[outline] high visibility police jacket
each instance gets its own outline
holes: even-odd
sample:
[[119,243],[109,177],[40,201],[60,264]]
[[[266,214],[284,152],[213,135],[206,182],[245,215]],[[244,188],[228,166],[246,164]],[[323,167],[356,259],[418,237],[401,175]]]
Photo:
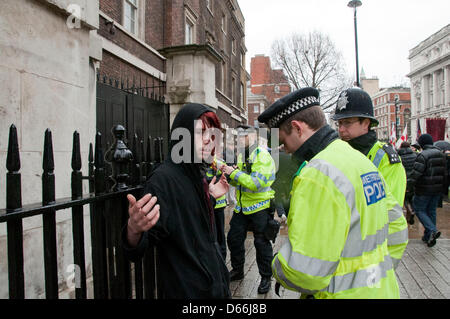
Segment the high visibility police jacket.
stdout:
[[[400,206],[403,206],[404,202],[404,197],[406,189],[406,172],[401,162],[401,158],[390,145],[377,141],[373,146],[367,155],[378,169],[384,178],[387,184]],[[388,152],[395,152],[395,153],[390,153]]]
[[[390,202],[389,211],[390,213],[389,218],[390,222],[389,227],[389,233],[388,248],[395,267],[397,267],[402,257],[408,242],[408,227],[406,219],[402,213],[398,213],[403,207],[407,181],[406,176],[406,172],[400,160],[400,156],[396,155],[399,160],[392,159],[392,154],[388,154],[389,150],[384,143],[377,141],[366,156],[371,159],[386,182],[388,190],[392,193],[397,203],[393,202]],[[391,151],[394,150],[390,145]]]
[[387,186],[387,191],[391,193],[395,199],[395,201],[388,200],[389,220],[389,233],[388,248],[395,267],[397,267],[402,257],[408,242],[408,227],[407,222],[402,212],[407,181],[405,169],[401,162],[400,156],[395,151],[392,146],[388,145],[377,140],[375,131],[369,131],[368,133],[359,137],[349,141],[350,145],[360,151],[370,159],[377,168],[384,180]]
[[[222,173],[220,170],[216,170],[216,172],[210,165],[206,171],[206,177],[209,184],[215,175],[217,179],[216,182],[217,182],[220,177],[221,177]],[[214,209],[218,209],[221,208],[226,207],[227,203],[226,202],[226,195],[224,195],[216,199]]]
[[314,135],[299,149],[315,142],[323,145],[320,149],[304,159],[310,161],[302,164],[293,181],[290,210],[287,221],[289,238],[272,261],[273,276],[286,288],[308,294],[313,294],[315,298],[399,298],[399,289],[391,258],[387,246],[389,221],[385,187],[384,182],[373,164],[365,156],[345,142],[338,139],[329,141],[331,128],[326,126],[315,133],[324,138],[318,140]]
[[237,202],[234,211],[236,213],[242,212],[247,215],[252,214],[270,207],[270,202],[275,193],[270,187],[275,179],[275,164],[273,159],[269,152],[264,147],[256,147],[250,154],[247,160],[243,159],[242,154],[238,154],[237,168],[230,175],[232,185],[236,187],[236,198]]

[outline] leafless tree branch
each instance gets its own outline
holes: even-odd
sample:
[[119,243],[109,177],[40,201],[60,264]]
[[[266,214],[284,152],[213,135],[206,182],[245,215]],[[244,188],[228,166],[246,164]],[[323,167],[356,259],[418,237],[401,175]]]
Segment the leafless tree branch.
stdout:
[[317,31],[313,31],[308,34],[300,34],[296,33],[284,39],[277,39],[272,45],[272,59],[276,66],[280,67],[287,75],[289,81],[295,89],[308,86],[314,87],[320,90],[321,94],[321,105],[324,110],[334,106],[339,93],[343,90],[352,86],[352,80],[347,74],[342,55],[337,49],[332,41],[327,35]]

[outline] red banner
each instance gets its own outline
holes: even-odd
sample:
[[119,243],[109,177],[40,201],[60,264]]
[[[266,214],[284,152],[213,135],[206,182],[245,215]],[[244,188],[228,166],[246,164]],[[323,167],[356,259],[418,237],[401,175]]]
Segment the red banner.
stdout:
[[445,128],[446,120],[444,119],[436,118],[434,119],[426,119],[426,132],[432,136],[433,140],[433,141],[444,140],[445,136]]

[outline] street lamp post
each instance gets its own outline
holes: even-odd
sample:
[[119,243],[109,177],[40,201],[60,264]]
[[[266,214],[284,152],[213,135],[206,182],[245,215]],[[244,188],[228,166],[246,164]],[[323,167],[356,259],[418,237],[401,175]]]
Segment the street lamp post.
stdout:
[[395,100],[395,133],[397,138],[399,138],[398,126],[399,122],[398,117],[398,105],[399,99],[396,95]]
[[356,83],[359,88],[360,86],[359,71],[358,52],[357,32],[357,13],[356,15],[357,10],[356,8],[362,5],[362,2],[358,0],[353,0],[348,3],[348,7],[352,7],[354,10],[354,27],[355,41],[355,45],[356,65]]

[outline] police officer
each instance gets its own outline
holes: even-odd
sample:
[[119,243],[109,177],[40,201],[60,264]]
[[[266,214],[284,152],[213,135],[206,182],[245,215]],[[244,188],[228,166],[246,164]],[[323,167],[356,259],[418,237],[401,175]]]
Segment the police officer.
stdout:
[[230,223],[230,227],[227,238],[227,242],[230,253],[232,270],[230,272],[230,281],[239,280],[244,277],[245,249],[244,244],[248,230],[253,231],[257,265],[261,276],[261,281],[257,292],[263,294],[269,292],[272,273],[270,264],[273,256],[273,251],[267,231],[273,220],[273,208],[270,201],[274,196],[274,192],[270,187],[275,179],[275,164],[273,159],[266,148],[258,146],[255,129],[247,125],[240,125],[238,129],[238,145],[244,145],[242,152],[238,152],[237,167],[224,165],[220,169],[231,178],[230,184],[236,186],[236,204]]
[[258,117],[258,121],[266,123],[272,128],[279,128],[280,144],[284,144],[286,152],[291,153],[298,163],[298,169],[293,178],[288,223],[289,237],[275,257],[272,264],[273,277],[287,289],[295,290],[315,298],[399,298],[399,288],[387,245],[388,225],[388,200],[395,201],[390,193],[385,192],[382,180],[374,165],[366,157],[338,138],[337,132],[327,125],[323,111],[320,107],[318,90],[314,88],[303,88],[285,96],[274,103]]
[[[337,101],[335,114],[332,119],[337,121],[338,131],[342,140],[346,141],[354,148],[360,151],[371,160],[378,169],[385,181],[388,189],[396,199],[399,206],[403,207],[406,188],[406,173],[400,158],[394,148],[389,144],[383,143],[377,140],[376,132],[370,129],[379,124],[374,115],[373,106],[372,101],[368,93],[359,88],[350,88],[341,92]],[[406,247],[407,230],[407,222],[403,215],[390,224],[389,232],[390,236],[388,244],[391,256],[394,261],[394,265],[397,266]],[[395,217],[389,216],[392,220]]]

